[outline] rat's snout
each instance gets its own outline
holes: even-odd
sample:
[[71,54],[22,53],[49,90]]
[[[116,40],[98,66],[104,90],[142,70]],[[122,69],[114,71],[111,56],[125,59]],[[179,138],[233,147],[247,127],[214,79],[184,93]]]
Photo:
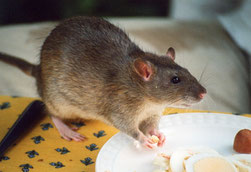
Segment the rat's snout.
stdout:
[[206,94],[207,93],[200,93],[199,96],[202,100]]
[[201,93],[199,93],[199,98],[202,99],[204,98],[207,92],[205,88],[203,87],[201,88],[203,88]]

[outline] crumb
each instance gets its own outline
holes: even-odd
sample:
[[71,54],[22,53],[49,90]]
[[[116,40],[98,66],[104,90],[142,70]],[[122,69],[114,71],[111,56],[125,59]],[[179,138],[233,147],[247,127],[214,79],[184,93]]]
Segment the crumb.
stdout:
[[154,143],[158,143],[159,142],[159,138],[157,136],[153,135],[152,134],[151,139]]
[[43,162],[43,159],[38,159],[38,162]]

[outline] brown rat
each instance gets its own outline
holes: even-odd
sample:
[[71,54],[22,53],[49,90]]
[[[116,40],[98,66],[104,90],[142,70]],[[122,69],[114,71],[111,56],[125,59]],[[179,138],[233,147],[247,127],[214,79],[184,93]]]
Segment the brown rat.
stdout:
[[45,104],[47,109],[60,133],[66,139],[79,141],[84,139],[85,137],[74,131],[61,120],[78,118],[85,119],[98,119],[112,125],[140,142],[146,146],[152,147],[152,142],[148,135],[157,135],[160,139],[159,145],[162,145],[165,140],[164,135],[158,131],[158,124],[161,113],[166,106],[188,106],[201,100],[206,93],[206,89],[200,85],[196,79],[185,69],[174,62],[175,56],[175,52],[173,48],[169,48],[166,55],[160,56],[147,52],[142,51],[138,46],[134,44],[122,30],[103,19],[92,17],[74,17],[61,22],[50,34],[46,39],[42,47],[40,57],[40,64],[36,66],[27,62],[5,54],[0,53],[0,59],[10,64],[15,65],[28,74],[35,76],[37,80],[38,91]]

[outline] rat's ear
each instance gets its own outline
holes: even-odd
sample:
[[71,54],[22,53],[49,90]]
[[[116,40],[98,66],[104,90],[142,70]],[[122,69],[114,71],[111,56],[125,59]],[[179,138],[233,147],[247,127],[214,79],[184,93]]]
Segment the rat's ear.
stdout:
[[152,75],[153,75],[154,70],[153,69],[153,64],[152,64],[148,61],[146,61],[142,59],[139,58],[135,60],[133,65],[136,72],[136,73],[146,81],[149,81],[150,80]]
[[175,51],[171,46],[167,51],[166,55],[173,60],[175,60]]

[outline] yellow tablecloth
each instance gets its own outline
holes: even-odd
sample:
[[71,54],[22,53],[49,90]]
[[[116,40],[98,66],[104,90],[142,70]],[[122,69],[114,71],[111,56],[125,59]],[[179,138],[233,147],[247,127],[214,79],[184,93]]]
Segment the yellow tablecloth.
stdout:
[[[81,125],[79,132],[86,136],[89,140],[82,142],[75,142],[73,141],[69,142],[61,138],[49,117],[48,116],[43,118],[37,126],[18,141],[14,145],[3,157],[0,157],[0,172],[16,172],[24,170],[32,172],[51,172],[55,171],[66,172],[95,172],[95,162],[99,151],[106,141],[119,131],[118,130],[99,121],[86,121],[83,123],[71,125]],[[16,120],[19,114],[21,114],[26,107],[35,99],[31,98],[0,96],[0,140],[1,140]],[[179,109],[169,109],[169,108],[164,111],[164,115],[169,114],[189,112],[200,112],[202,111]],[[251,117],[251,114],[238,114],[241,115]],[[34,138],[38,138],[35,144]]]

